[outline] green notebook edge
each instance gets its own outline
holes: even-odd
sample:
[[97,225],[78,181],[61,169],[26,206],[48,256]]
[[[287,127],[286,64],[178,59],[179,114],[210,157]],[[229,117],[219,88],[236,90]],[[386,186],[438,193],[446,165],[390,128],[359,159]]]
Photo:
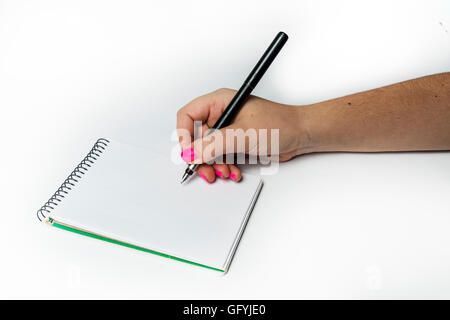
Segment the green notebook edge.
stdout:
[[224,273],[226,271],[212,267],[194,262],[176,257],[152,250],[151,250],[130,244],[102,236],[84,231],[64,225],[57,223],[53,219],[49,219],[52,226],[57,228],[75,233],[81,235],[89,237],[122,246],[133,249],[157,255],[163,257],[175,260],[197,266],[217,271]]

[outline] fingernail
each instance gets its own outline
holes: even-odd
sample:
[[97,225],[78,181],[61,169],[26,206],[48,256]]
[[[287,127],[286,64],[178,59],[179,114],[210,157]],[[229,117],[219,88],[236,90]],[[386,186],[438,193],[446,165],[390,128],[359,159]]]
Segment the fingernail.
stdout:
[[230,178],[235,181],[236,178],[235,174],[231,173],[230,174]]
[[216,170],[215,172],[217,176],[218,176],[222,178],[223,176],[223,175],[220,171]]
[[195,158],[195,156],[194,149],[192,148],[188,149],[186,149],[181,152],[181,158],[186,162],[192,162]]
[[209,183],[209,182],[206,177],[202,174],[199,173],[199,177],[200,175],[205,181]]

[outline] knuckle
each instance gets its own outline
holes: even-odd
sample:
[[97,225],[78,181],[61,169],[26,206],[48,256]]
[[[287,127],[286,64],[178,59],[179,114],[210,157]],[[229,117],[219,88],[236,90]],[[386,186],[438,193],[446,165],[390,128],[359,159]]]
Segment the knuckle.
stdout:
[[222,94],[227,93],[231,90],[227,88],[220,88],[216,90],[215,93]]
[[178,110],[176,114],[178,118],[183,112],[183,108],[181,108],[179,109]]

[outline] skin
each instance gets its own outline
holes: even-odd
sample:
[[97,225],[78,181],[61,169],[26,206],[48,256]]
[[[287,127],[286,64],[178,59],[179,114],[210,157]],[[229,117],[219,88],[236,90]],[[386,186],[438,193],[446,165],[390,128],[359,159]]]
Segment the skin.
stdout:
[[[279,162],[287,161],[298,155],[315,152],[373,152],[450,150],[450,72],[446,72],[411,80],[335,99],[309,105],[301,106],[286,105],[251,96],[235,118],[230,126],[220,130],[231,129],[279,129]],[[204,134],[214,124],[237,91],[229,89],[220,89],[195,99],[179,110],[177,114],[177,127],[182,150],[193,148],[195,155],[203,155],[192,162],[202,163],[197,171],[211,184],[218,178],[217,171],[226,179],[232,176],[234,181],[238,182],[242,176],[238,167],[232,164],[219,163],[207,164],[225,152],[225,147],[232,142],[223,135],[222,149],[210,155],[203,151],[213,142],[222,136],[214,134],[193,141],[194,121],[202,121],[202,130]],[[256,155],[260,152],[258,142],[252,142],[247,139],[245,146],[238,148],[235,137],[234,152]],[[266,152],[271,153],[270,143]]]

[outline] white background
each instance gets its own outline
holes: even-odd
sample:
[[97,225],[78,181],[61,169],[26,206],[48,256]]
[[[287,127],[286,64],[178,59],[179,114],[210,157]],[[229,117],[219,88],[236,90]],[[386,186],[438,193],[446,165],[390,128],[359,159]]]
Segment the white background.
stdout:
[[[281,165],[279,174],[264,177],[265,184],[228,275],[219,277],[215,272],[49,228],[38,223],[34,213],[46,201],[99,137],[107,137],[141,146],[170,145],[176,110],[195,97],[221,87],[237,88],[278,31],[284,30],[291,38],[254,93],[268,99],[298,105],[307,104],[434,73],[450,71],[450,3],[445,1],[169,1],[0,1],[0,112],[1,169],[0,190],[1,203],[0,244],[0,298],[450,298],[450,153],[320,154],[303,156]],[[246,168],[245,172],[259,173],[257,168]]]

